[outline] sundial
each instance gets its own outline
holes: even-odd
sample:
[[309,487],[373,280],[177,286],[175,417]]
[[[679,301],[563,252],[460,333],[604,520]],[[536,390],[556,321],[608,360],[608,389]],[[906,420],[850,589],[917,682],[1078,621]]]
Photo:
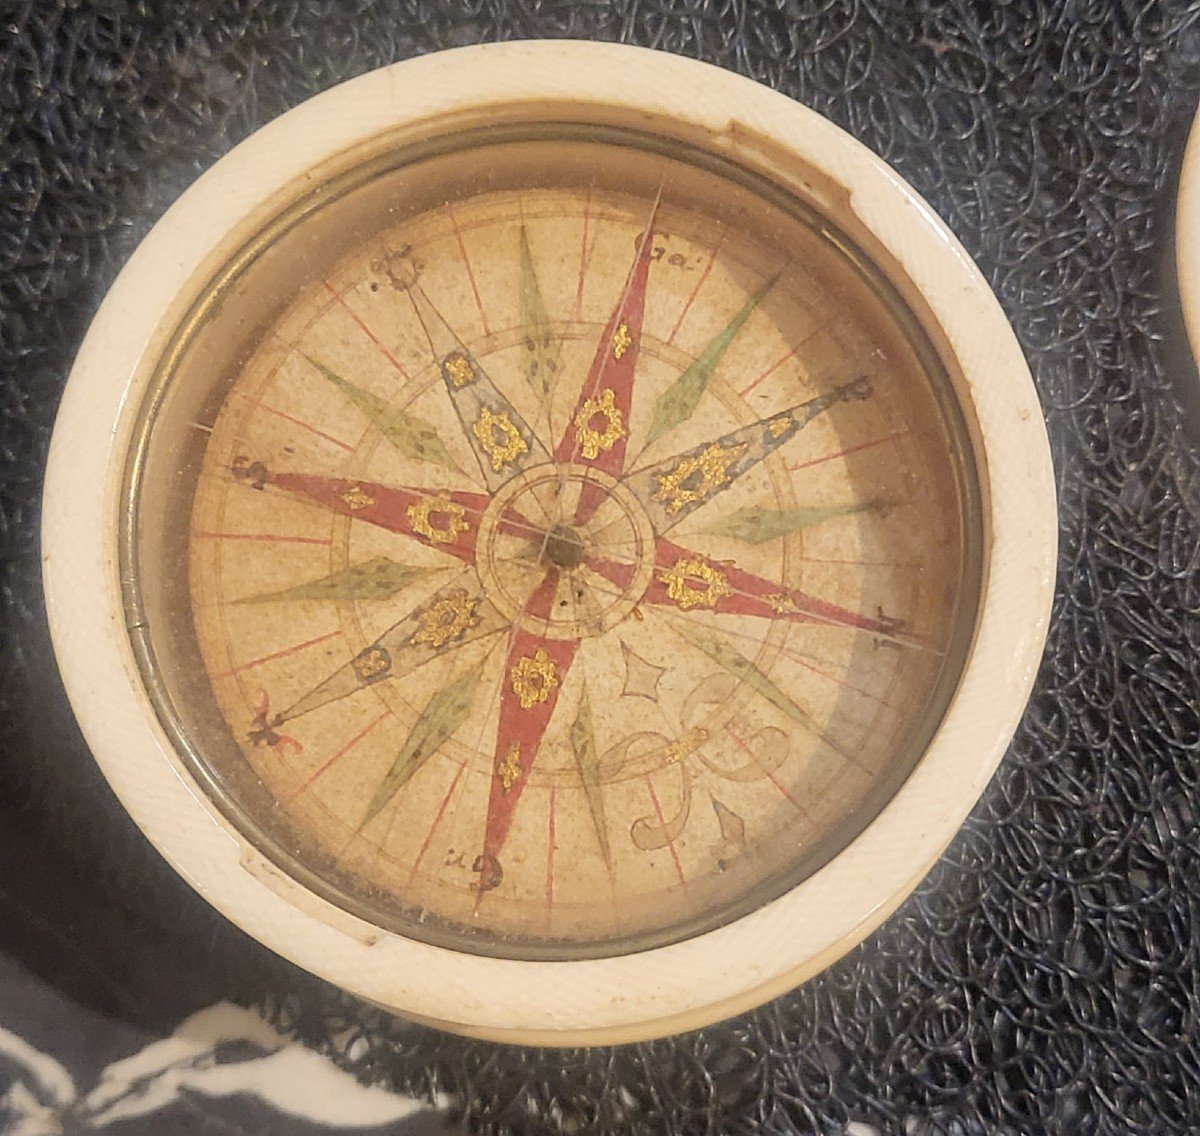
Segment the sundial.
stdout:
[[682,60],[612,46],[520,44],[452,52],[375,73],[309,103],[234,150],[161,221],[114,288],[78,360],[57,431],[46,505],[49,603],[65,679],[99,762],[146,833],[211,901],[272,947],[372,1000],[467,1033],[554,1043],[647,1037],[740,1010],[809,975],[875,925],[922,875],[985,784],[1021,709],[1044,632],[1054,547],[1053,493],[1043,427],[1021,357],[987,287],[925,207],[882,164],[816,116],[744,80]]

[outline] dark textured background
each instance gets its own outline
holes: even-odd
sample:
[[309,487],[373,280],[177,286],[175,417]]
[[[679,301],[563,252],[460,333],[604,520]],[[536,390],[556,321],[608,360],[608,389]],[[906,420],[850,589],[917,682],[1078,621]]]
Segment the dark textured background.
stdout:
[[[142,1027],[159,1028],[221,995],[248,999],[367,1079],[458,1094],[471,1121],[483,1132],[839,1132],[853,1118],[895,1133],[1183,1132],[1200,1128],[1200,804],[1200,523],[1196,372],[1181,334],[1171,261],[1174,186],[1200,79],[1200,5],[1178,3],[830,0],[600,2],[476,0],[63,3],[0,3],[0,946],[80,1001]],[[122,261],[178,192],[228,147],[298,100],[362,71],[432,49],[477,41],[538,36],[621,39],[692,55],[761,80],[820,110],[882,154],[933,203],[991,279],[1029,357],[1049,422],[1061,496],[1061,577],[1046,663],[1014,748],[964,831],[918,893],[878,934],[808,986],[741,1020],[654,1045],[569,1053],[526,1051],[458,1040],[397,1023],[283,964],[221,920],[168,871],[120,812],[80,741],[53,669],[37,575],[36,521],[43,462],[56,401],[88,320]]]

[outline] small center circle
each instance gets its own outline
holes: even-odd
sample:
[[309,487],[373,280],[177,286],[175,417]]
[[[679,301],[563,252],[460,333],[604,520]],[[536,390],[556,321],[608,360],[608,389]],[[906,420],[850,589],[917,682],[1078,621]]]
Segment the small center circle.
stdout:
[[[580,639],[600,635],[629,616],[652,581],[655,563],[653,527],[640,500],[620,482],[597,469],[565,463],[548,463],[526,470],[499,487],[478,521],[476,567],[483,590],[502,615],[536,634],[553,639]],[[534,616],[526,610],[532,594],[546,582],[548,568],[561,572],[546,615]],[[585,486],[599,499],[586,523],[536,521],[537,516],[573,516]],[[606,570],[611,578],[614,563],[619,564],[617,579],[602,579]]]
[[543,558],[550,564],[560,568],[569,569],[577,566],[584,560],[585,548],[583,539],[575,529],[565,524],[556,524],[547,534]]

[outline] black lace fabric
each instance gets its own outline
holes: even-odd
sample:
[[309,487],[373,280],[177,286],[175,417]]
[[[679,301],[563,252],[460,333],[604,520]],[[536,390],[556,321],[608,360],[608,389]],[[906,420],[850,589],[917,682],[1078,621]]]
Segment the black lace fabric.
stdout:
[[[1200,4],[1123,0],[617,0],[344,0],[133,0],[127,3],[0,2],[0,946],[84,1003],[141,1024],[165,1026],[196,1005],[230,995],[264,1007],[281,1026],[371,1082],[454,1094],[470,1126],[483,1133],[841,1133],[852,1120],[889,1134],[1179,1133],[1200,1128],[1200,715],[1200,519],[1196,371],[1182,334],[1172,268],[1173,192],[1200,82]],[[881,930],[806,987],[736,1021],[654,1044],[562,1053],[469,1042],[402,1023],[289,967],[233,929],[179,881],[124,817],[78,736],[55,673],[42,609],[36,526],[44,458],[56,403],[88,321],[123,260],[173,198],[221,153],[284,109],[349,76],[420,53],[470,42],[549,36],[623,40],[700,58],[765,82],[826,114],[889,160],[938,210],[991,280],[1029,358],[1050,428],[1060,495],[1062,555],[1054,620],[1036,691],[1010,753],[969,822],[921,888]]]

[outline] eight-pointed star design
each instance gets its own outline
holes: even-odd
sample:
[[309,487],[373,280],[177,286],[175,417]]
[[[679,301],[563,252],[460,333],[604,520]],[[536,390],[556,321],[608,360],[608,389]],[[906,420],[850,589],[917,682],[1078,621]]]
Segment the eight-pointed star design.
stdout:
[[[593,360],[552,454],[427,297],[413,272],[392,279],[408,292],[427,337],[464,436],[474,453],[487,493],[396,485],[268,469],[260,463],[236,462],[231,473],[259,488],[269,486],[436,549],[476,570],[442,588],[291,706],[273,716],[261,711],[250,736],[258,744],[271,743],[284,723],[381,680],[400,675],[485,636],[508,633],[485,833],[475,864],[480,896],[503,880],[501,856],[512,819],[584,637],[608,632],[612,613],[640,615],[642,606],[669,608],[685,619],[689,613],[729,613],[771,620],[826,623],[891,636],[897,625],[886,617],[870,618],[673,542],[669,532],[795,436],[810,420],[836,404],[869,397],[870,381],[860,378],[649,465],[627,470],[629,433],[651,256],[654,212],[640,236],[624,286],[598,342]],[[432,698],[393,769],[370,802],[360,831],[466,716],[474,688],[459,681]],[[522,586],[515,601],[486,562],[486,544],[503,537],[517,542]],[[602,533],[620,523],[646,535],[638,555],[624,555]],[[716,660],[736,672],[741,655]]]

